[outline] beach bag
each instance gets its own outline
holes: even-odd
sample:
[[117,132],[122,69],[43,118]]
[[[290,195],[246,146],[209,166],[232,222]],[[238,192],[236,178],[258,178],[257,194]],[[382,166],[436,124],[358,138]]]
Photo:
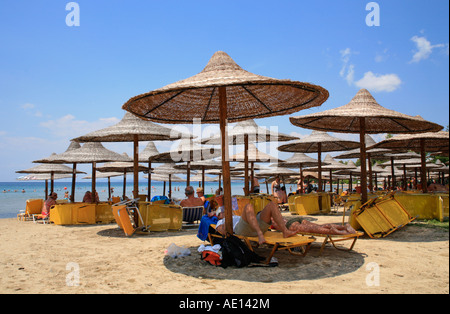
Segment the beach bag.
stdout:
[[221,266],[222,260],[221,256],[217,253],[213,251],[206,250],[202,252],[201,253],[201,260],[205,261],[211,265],[216,266]]
[[221,266],[225,268],[229,266],[235,266],[239,268],[245,267],[252,263],[260,263],[265,259],[249,249],[240,239],[233,235],[225,238],[221,244],[222,248],[222,261]]

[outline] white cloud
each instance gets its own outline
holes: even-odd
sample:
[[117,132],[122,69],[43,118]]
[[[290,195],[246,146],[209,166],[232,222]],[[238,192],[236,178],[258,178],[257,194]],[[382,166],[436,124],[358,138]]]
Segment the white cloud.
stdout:
[[446,44],[440,44],[432,45],[430,41],[429,41],[424,37],[414,36],[410,39],[415,43],[417,50],[413,51],[415,52],[412,59],[409,63],[416,63],[426,59],[430,56],[435,48],[446,48],[447,50],[447,55],[448,53],[448,43]]
[[[366,72],[361,80],[355,81],[355,65],[350,62],[350,58],[352,54],[356,54],[349,48],[340,51],[341,57],[341,61],[343,62],[343,66],[340,72],[340,76],[346,80],[349,86],[355,85],[360,88],[365,88],[373,92],[391,92],[396,90],[400,86],[402,82],[398,75],[394,74],[375,74],[371,71]],[[380,62],[384,60],[384,56],[380,56],[376,61]],[[386,55],[387,49],[382,52]]]
[[38,110],[37,110],[35,105],[31,103],[26,103],[26,104],[19,106],[27,113],[25,114],[31,115],[37,117],[42,117],[42,113]]
[[75,116],[69,114],[62,117],[54,120],[50,120],[45,122],[41,122],[39,125],[50,130],[53,135],[57,137],[73,138],[78,136],[110,126],[119,122],[120,120],[114,117],[110,118],[101,118],[96,121],[91,122],[83,120],[77,120]]
[[364,88],[376,92],[392,92],[396,90],[400,86],[402,82],[400,78],[395,74],[387,74],[383,75],[375,74],[370,71],[364,74],[363,78],[355,82],[355,85],[360,88]]

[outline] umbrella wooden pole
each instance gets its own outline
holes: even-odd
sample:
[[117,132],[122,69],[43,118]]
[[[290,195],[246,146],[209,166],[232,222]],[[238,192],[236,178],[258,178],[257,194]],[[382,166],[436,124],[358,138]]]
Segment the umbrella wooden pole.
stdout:
[[54,173],[55,172],[51,171],[51,192],[49,193],[53,193],[54,191]]
[[48,190],[48,180],[45,180],[45,193],[44,200],[48,200],[47,199],[49,195]]
[[150,202],[151,200],[151,162],[149,159],[148,166],[148,185],[147,190],[148,188],[147,195],[148,195],[147,197],[147,201]]
[[226,128],[227,126],[227,102],[226,87],[219,87],[219,107],[220,123],[221,139],[222,161],[222,169],[224,190],[224,194],[225,222],[225,226],[227,234],[233,235],[232,212],[231,187],[230,175],[230,171],[228,151],[228,136]]
[[205,191],[205,168],[206,167],[202,166],[202,181],[201,186]]
[[110,178],[112,177],[108,176],[107,180],[108,178],[108,200],[111,200],[111,183]]
[[75,191],[76,177],[76,173],[77,163],[73,163],[72,183],[71,190],[70,200],[73,204],[75,201]]
[[391,186],[392,190],[395,190],[396,181],[395,174],[394,163],[394,159],[395,158],[391,157],[391,182],[392,180]]
[[304,187],[303,189],[304,183],[304,178],[303,173],[302,164],[300,164],[300,178],[301,182],[300,187],[300,193],[303,194],[304,192]]
[[169,173],[169,186],[168,195],[169,199],[172,199],[172,186],[171,175],[173,175]]
[[361,146],[360,150],[361,154],[360,158],[361,164],[361,200],[362,204],[366,203],[368,199],[367,184],[367,167],[366,162],[367,164],[366,147],[365,139],[366,127],[365,118],[360,118],[360,144]]
[[322,162],[321,158],[322,154],[321,149],[322,146],[321,143],[318,143],[318,162],[319,160],[318,169],[318,183],[319,187],[318,188],[318,192],[322,192]]
[[248,134],[244,134],[244,170],[244,179],[245,183],[244,192],[245,196],[248,196],[249,194],[249,179],[248,172],[249,174],[248,159],[248,150],[249,146],[248,139]]
[[138,153],[139,146],[138,141],[138,136],[136,133],[134,136],[134,153],[133,161],[134,167],[134,177],[133,194],[135,199],[138,198],[139,192],[139,182]]
[[126,173],[127,175],[126,170],[124,170],[124,174],[123,187],[123,191],[122,196],[124,201],[126,198]]
[[251,193],[253,193],[255,185],[254,187],[254,163],[253,161],[251,162],[250,173],[251,173],[250,178],[251,178],[250,189]]
[[368,186],[370,191],[373,191],[373,177],[372,166],[372,162],[370,153],[367,153],[368,171],[368,178],[369,176]]
[[[318,178],[319,182],[318,183],[318,192],[321,192],[323,191],[322,177],[322,159],[321,155],[322,155],[321,149],[322,151],[322,147],[321,143],[318,143],[318,159],[319,163],[318,168]],[[319,209],[320,213],[321,212],[323,207],[322,204],[322,197],[321,193],[319,193],[318,199],[319,205],[318,203]]]
[[421,159],[421,177],[422,191],[423,193],[427,193],[428,191],[427,186],[426,167],[426,163],[425,144],[425,139],[420,139],[420,143]]
[[187,161],[187,180],[186,187],[189,186],[190,186],[190,169],[191,171],[190,166],[190,161]]
[[94,203],[95,203],[96,199],[96,162],[93,162],[92,165],[92,181],[91,202]]

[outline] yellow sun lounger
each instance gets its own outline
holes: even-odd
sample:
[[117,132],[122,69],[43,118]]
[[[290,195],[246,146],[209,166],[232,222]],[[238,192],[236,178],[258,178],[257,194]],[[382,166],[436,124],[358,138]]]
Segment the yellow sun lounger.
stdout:
[[[276,251],[288,250],[290,254],[298,256],[306,256],[309,250],[311,245],[316,239],[310,237],[297,235],[288,238],[284,238],[282,232],[267,231],[264,235],[266,242],[265,244],[272,245],[273,247],[265,263],[268,264]],[[252,242],[257,244],[256,247],[258,247],[258,243],[259,241],[258,237],[247,237],[235,234],[235,236],[243,240],[249,248],[253,251]],[[300,251],[294,250],[295,249],[300,249]]]
[[383,198],[379,198],[371,200],[366,203],[353,213],[353,214],[357,221],[365,231],[371,238],[380,238],[385,237],[397,230],[402,228],[415,219],[404,208],[394,197],[394,194],[390,194]]
[[[120,229],[122,229],[128,237],[133,235],[135,232],[140,231],[144,232],[148,231],[148,227],[144,225],[143,219],[137,206],[133,206],[133,202],[137,200],[133,200],[129,201],[123,201],[119,203],[112,206],[113,215]],[[134,210],[138,214],[141,221],[142,225],[141,227],[137,227],[133,226],[131,217],[130,210]]]
[[[268,257],[265,262],[265,264],[269,264],[272,258],[276,251],[287,250],[290,254],[298,256],[305,256],[308,252],[311,245],[315,240],[314,238],[304,236],[296,235],[292,237],[284,238],[282,233],[273,231],[267,231],[264,235],[266,242],[265,244],[272,245],[273,247]],[[244,241],[250,250],[254,251],[252,243],[256,243],[256,247],[260,246],[258,237],[246,237],[238,234],[234,234],[235,236]],[[220,238],[224,238],[224,236],[218,233],[214,234],[210,233],[208,235],[210,243],[214,243],[212,237]],[[210,225],[214,229],[215,231],[215,225]]]

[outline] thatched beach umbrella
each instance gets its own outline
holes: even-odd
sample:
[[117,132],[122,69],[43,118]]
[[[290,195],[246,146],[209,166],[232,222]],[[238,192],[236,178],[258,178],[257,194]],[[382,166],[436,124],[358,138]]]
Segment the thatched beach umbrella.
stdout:
[[[366,133],[365,139],[366,149],[366,153],[368,162],[368,169],[369,185],[368,183],[369,190],[372,190],[373,175],[372,166],[372,158],[383,157],[384,154],[392,152],[390,150],[386,149],[377,148],[373,149],[367,149],[367,148],[372,146],[376,144],[375,140],[371,136]],[[360,158],[361,154],[360,148],[359,148],[340,154],[334,158],[339,159],[349,159]]]
[[300,175],[300,179],[302,183],[300,188],[300,192],[303,194],[304,190],[303,189],[304,176],[303,175],[303,168],[306,167],[310,167],[317,166],[319,165],[319,161],[308,156],[303,153],[294,153],[293,156],[292,156],[284,161],[279,163],[279,167],[284,167],[288,168],[299,167]]
[[422,189],[423,193],[427,193],[426,163],[426,152],[437,152],[444,151],[449,149],[449,133],[442,131],[440,132],[430,132],[418,134],[411,134],[397,135],[393,137],[376,144],[371,148],[386,148],[394,150],[411,150],[420,153],[421,159],[421,175]]
[[[21,173],[41,175],[49,175],[51,182],[51,190],[50,188],[51,194],[54,190],[54,186],[55,174],[73,174],[74,170],[67,166],[60,164],[45,163],[45,164],[40,165],[24,170],[16,171],[16,173]],[[46,195],[45,200],[48,195],[48,184],[47,179],[41,179],[46,181],[45,190]],[[80,171],[76,171],[75,174],[85,174],[85,172]],[[55,154],[51,156],[57,156]]]
[[[76,171],[77,163],[72,163],[72,170],[73,168],[72,174],[72,178],[71,193],[70,198],[71,202],[74,202],[75,200],[75,195],[76,175]],[[77,142],[71,141],[69,146],[66,150],[65,152],[68,152],[79,148],[82,146]],[[44,163],[48,163],[49,162],[45,159],[40,162]],[[52,155],[56,155],[55,153]]]
[[87,163],[92,164],[92,192],[95,196],[96,164],[101,163],[113,161],[129,161],[129,158],[124,157],[124,156],[107,149],[99,142],[92,142],[90,143],[86,143],[79,148],[74,150],[68,151],[57,155],[51,156],[44,160],[32,161],[36,163],[42,162],[51,163],[81,163],[85,164]]
[[346,140],[331,136],[325,132],[317,131],[313,131],[310,135],[288,144],[283,145],[277,148],[278,150],[286,152],[316,153],[318,154],[318,168],[319,192],[322,192],[322,157],[322,153],[326,152],[345,151],[356,148],[359,144],[357,142]]
[[[133,173],[136,168],[135,164],[134,163],[130,157],[125,153],[121,154],[130,160],[129,162],[112,162],[106,163],[101,166],[97,167],[98,172],[113,172],[118,171],[122,172],[123,176],[123,199],[125,199],[126,195],[126,179],[127,173]],[[148,167],[138,164],[138,172],[148,171]]]
[[206,160],[210,160],[220,156],[220,150],[208,148],[203,147],[193,142],[192,139],[182,139],[179,143],[177,147],[167,152],[161,153],[157,155],[152,158],[153,162],[167,162],[167,160],[177,163],[186,162],[186,167],[187,175],[186,186],[190,186],[190,181],[191,163],[194,162],[200,163]]
[[192,123],[195,118],[204,123],[219,123],[221,132],[222,161],[224,178],[224,198],[226,229],[228,233],[233,234],[232,221],[231,190],[228,154],[228,137],[226,128],[228,122],[236,122],[249,119],[285,115],[316,106],[319,106],[328,99],[328,91],[321,87],[306,83],[288,80],[280,80],[253,74],[240,68],[225,52],[216,52],[202,72],[189,78],[166,86],[148,93],[134,97],[124,104],[123,109],[127,110],[144,119],[165,123]]
[[140,119],[129,113],[127,111],[121,121],[115,125],[78,137],[72,140],[79,142],[133,142],[133,160],[135,168],[133,171],[134,175],[134,197],[138,198],[138,181],[139,141],[151,141],[155,140],[164,141],[179,139],[185,136],[189,136],[172,129],[157,125],[151,122]]
[[[245,169],[245,195],[249,195],[249,178],[248,174],[249,168],[248,155],[249,143],[276,142],[281,142],[295,140],[295,137],[277,132],[258,126],[252,118],[248,120],[239,122],[227,132],[229,137],[228,141],[230,145],[244,145],[244,165],[246,165]],[[220,134],[217,134],[212,137],[200,140],[202,144],[211,145],[221,145],[221,139]],[[252,177],[253,175],[253,168],[252,170]]]
[[157,167],[152,170],[152,177],[153,179],[153,175],[159,175],[159,178],[163,177],[168,179],[166,180],[159,180],[164,182],[164,186],[163,193],[165,196],[166,188],[166,183],[168,180],[169,184],[169,191],[168,195],[170,199],[171,197],[171,190],[172,178],[175,174],[179,174],[184,172],[179,169],[175,168],[176,164],[172,162],[167,162],[162,165]]
[[[202,184],[203,189],[205,186],[205,178],[206,170],[215,170],[222,169],[222,166],[220,162],[211,159],[211,160],[196,161],[192,162],[189,164],[184,164],[176,165],[175,168],[178,169],[182,169],[187,170],[189,166],[190,171],[191,170],[200,170],[202,171],[201,176],[203,177]],[[220,175],[219,177],[219,183],[220,181]],[[192,181],[191,178],[190,181]]]
[[332,172],[338,170],[349,170],[353,169],[353,166],[338,162],[330,155],[328,153],[323,160],[324,165],[322,165],[319,170],[319,167],[309,167],[305,170],[317,172],[322,171],[329,171],[330,190],[332,193],[332,183],[333,177]]
[[[245,184],[244,189],[245,195],[249,195],[248,184],[248,163],[251,163],[250,171],[251,169],[251,177],[254,178],[254,163],[277,163],[283,160],[279,160],[278,158],[263,152],[257,149],[256,145],[253,143],[248,143],[247,147],[245,147],[243,151],[234,155],[229,159],[232,161],[238,161],[244,163],[244,176]],[[252,184],[253,187],[253,181]]]
[[[111,177],[121,176],[124,174],[121,172],[97,172],[96,174],[96,178],[107,178],[108,186],[108,200],[111,200],[112,195],[111,194]],[[89,175],[84,177],[81,179],[91,180],[93,176]]]
[[356,133],[360,135],[361,167],[363,172],[361,177],[362,201],[364,203],[368,201],[367,194],[366,153],[365,134],[392,133],[396,134],[403,133],[419,133],[437,131],[441,130],[443,126],[427,121],[420,117],[415,117],[407,115],[391,110],[385,108],[378,104],[370,93],[365,89],[361,89],[348,104],[337,108],[318,113],[314,113],[308,115],[290,118],[291,123],[297,126],[315,130],[345,133]]

